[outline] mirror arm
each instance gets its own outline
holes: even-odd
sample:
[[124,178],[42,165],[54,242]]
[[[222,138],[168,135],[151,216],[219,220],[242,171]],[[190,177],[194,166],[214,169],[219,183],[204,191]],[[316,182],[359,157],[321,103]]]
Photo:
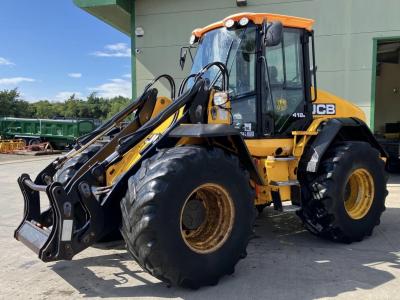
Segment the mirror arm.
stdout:
[[182,70],[183,70],[185,65],[187,53],[189,52],[189,54],[193,65],[194,59],[191,51],[192,47],[193,46],[182,46],[180,50],[180,58],[179,62],[181,69]]

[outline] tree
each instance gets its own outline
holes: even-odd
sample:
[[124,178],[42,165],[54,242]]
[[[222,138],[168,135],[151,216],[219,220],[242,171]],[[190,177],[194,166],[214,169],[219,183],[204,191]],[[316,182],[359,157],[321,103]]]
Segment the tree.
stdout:
[[0,91],[0,116],[26,117],[37,118],[53,118],[57,117],[66,118],[90,118],[104,121],[123,109],[131,101],[129,98],[119,97],[115,97],[111,99],[100,97],[95,93],[90,94],[86,100],[77,98],[75,94],[71,95],[65,102],[54,102],[47,100],[42,100],[32,103],[30,103],[20,98],[20,94],[17,89]]
[[108,112],[107,119],[111,118],[114,115],[118,112],[119,112],[127,106],[131,99],[120,96],[119,96],[111,99],[110,100],[111,108],[110,106],[110,111]]
[[23,117],[28,117],[33,113],[32,109],[27,101],[20,99],[20,94],[17,88],[10,90],[6,90],[0,91],[0,116]]

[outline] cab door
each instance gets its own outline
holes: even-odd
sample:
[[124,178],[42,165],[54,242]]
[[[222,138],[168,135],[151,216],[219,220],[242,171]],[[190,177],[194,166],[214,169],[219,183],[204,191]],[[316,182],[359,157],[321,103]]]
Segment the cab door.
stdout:
[[312,119],[311,91],[309,61],[309,33],[302,29],[288,28],[284,28],[282,43],[273,47],[264,47],[262,54],[266,61],[262,69],[260,101],[261,105],[262,135],[265,137],[269,136],[276,137],[289,137],[293,131],[306,129]]

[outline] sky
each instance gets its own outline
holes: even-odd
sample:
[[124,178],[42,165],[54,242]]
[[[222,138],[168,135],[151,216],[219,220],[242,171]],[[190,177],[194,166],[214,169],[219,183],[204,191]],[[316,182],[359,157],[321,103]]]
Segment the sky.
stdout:
[[0,0],[0,90],[18,88],[23,99],[32,102],[40,100],[61,101],[68,99],[70,95],[74,93],[79,97],[84,98],[93,92],[104,97],[111,97],[119,95],[131,97],[131,81],[130,38],[77,7],[73,4],[73,0]]

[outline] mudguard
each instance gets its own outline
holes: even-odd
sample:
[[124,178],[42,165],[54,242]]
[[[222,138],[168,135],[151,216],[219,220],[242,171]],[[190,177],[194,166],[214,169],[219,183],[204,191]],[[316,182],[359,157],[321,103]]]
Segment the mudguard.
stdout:
[[336,140],[343,141],[366,141],[379,151],[382,157],[388,157],[386,152],[376,139],[371,131],[364,122],[356,118],[336,118],[334,119],[330,119],[321,125],[319,132],[315,139],[307,146],[308,150],[304,153],[301,164],[302,169],[312,173],[317,172],[321,160],[325,153],[329,148],[332,143]]
[[225,146],[223,147],[234,149],[234,153],[236,154],[243,165],[250,174],[251,179],[260,185],[265,185],[264,180],[260,175],[257,169],[240,132],[232,126],[224,124],[185,124],[177,127],[170,132],[169,137],[176,138],[190,137],[193,138],[205,138],[211,142],[215,141],[216,143]]

